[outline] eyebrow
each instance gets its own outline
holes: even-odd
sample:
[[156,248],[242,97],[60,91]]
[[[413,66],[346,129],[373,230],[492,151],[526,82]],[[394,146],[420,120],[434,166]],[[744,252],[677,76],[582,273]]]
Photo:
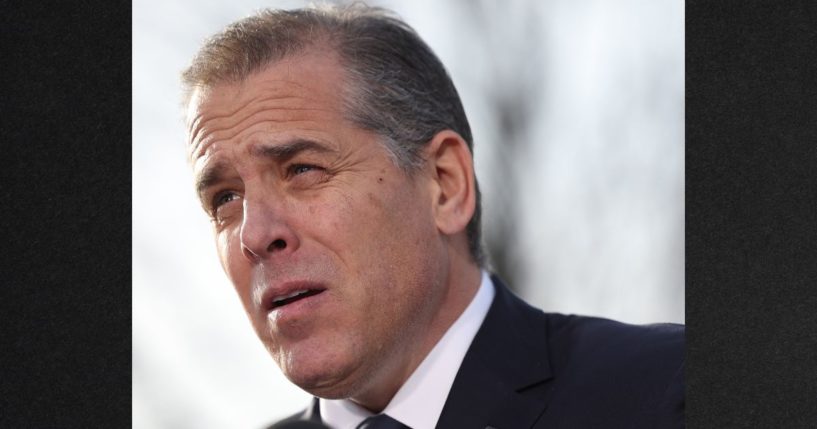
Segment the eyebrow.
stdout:
[[[300,153],[309,151],[319,153],[327,153],[336,152],[335,150],[321,143],[312,140],[300,138],[297,138],[281,144],[268,145],[264,145],[253,148],[251,154],[256,157],[269,158],[273,159],[279,162],[284,162],[294,157]],[[205,169],[196,180],[196,191],[200,198],[203,196],[205,190],[222,180],[229,168],[224,162],[219,162]]]
[[309,139],[297,138],[282,144],[268,145],[257,147],[253,149],[252,155],[267,158],[273,158],[279,161],[285,161],[293,157],[302,152],[309,151],[320,153],[335,152],[334,150],[323,144]]
[[218,163],[205,169],[196,179],[196,192],[200,199],[202,198],[205,190],[217,183],[223,180],[227,167],[224,163]]

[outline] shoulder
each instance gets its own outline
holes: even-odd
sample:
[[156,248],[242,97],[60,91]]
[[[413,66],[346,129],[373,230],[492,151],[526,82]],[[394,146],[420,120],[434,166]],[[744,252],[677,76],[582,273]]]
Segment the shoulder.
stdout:
[[541,313],[547,322],[548,340],[551,350],[560,350],[553,357],[557,364],[579,363],[589,359],[601,365],[639,365],[649,362],[660,362],[677,367],[684,358],[685,330],[683,325],[667,323],[640,325],[633,325],[602,318],[569,315]]
[[509,335],[527,344],[539,345],[533,349],[538,353],[545,353],[553,374],[578,370],[582,373],[612,371],[618,373],[640,372],[644,376],[654,375],[660,378],[667,372],[675,372],[684,363],[685,329],[683,325],[668,323],[641,325],[628,324],[603,318],[551,313],[546,313],[530,305],[510,291],[499,278],[494,276],[496,295],[483,327],[492,342]]
[[681,324],[664,323],[641,325],[628,324],[604,318],[546,313],[532,306],[506,288],[499,278],[493,277],[496,293],[494,302],[485,323],[493,328],[493,339],[500,335],[507,335],[509,330],[524,341],[545,345],[548,359],[554,370],[591,365],[619,370],[652,362],[662,366],[673,366],[677,368],[684,358],[685,328]]
[[[493,277],[496,294],[490,310],[463,363],[466,373],[476,380],[484,379],[489,375],[533,399],[532,403],[545,404],[546,409],[534,427],[683,427],[684,402],[684,326],[676,324],[633,325],[602,318],[546,313],[528,304],[505,287],[499,278]],[[484,388],[494,390],[498,382]]]
[[[601,318],[542,313],[548,327],[548,344],[549,356],[558,390],[570,393],[561,399],[566,401],[581,398],[583,406],[603,410],[599,415],[615,420],[615,415],[626,416],[640,423],[635,427],[682,427],[684,408],[684,358],[685,330],[683,325],[669,324],[632,325]],[[568,409],[577,404],[558,401],[559,405]]]

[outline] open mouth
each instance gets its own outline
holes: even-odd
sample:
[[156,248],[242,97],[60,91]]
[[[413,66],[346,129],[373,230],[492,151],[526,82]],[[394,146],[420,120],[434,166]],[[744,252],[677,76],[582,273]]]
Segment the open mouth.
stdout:
[[321,289],[307,289],[293,292],[289,294],[277,297],[271,302],[269,309],[272,310],[282,307],[297,301],[322,293],[325,290]]

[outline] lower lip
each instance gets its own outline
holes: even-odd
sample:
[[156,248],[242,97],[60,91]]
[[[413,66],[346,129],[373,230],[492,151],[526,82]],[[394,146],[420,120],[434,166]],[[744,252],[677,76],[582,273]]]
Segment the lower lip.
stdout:
[[320,293],[300,299],[283,306],[272,309],[267,315],[267,319],[279,326],[291,322],[300,321],[313,315],[325,299],[327,294],[325,290]]

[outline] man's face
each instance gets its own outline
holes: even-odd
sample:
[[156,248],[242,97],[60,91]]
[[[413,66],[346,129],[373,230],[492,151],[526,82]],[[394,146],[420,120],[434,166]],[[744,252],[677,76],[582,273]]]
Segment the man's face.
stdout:
[[202,203],[212,218],[221,263],[237,291],[257,333],[287,377],[306,390],[324,397],[348,397],[404,370],[417,344],[422,342],[444,299],[446,278],[444,240],[435,226],[430,175],[425,169],[410,177],[395,165],[376,135],[358,128],[344,118],[341,96],[343,74],[331,55],[308,54],[280,61],[253,75],[241,84],[226,84],[195,93],[188,110],[191,157]]

